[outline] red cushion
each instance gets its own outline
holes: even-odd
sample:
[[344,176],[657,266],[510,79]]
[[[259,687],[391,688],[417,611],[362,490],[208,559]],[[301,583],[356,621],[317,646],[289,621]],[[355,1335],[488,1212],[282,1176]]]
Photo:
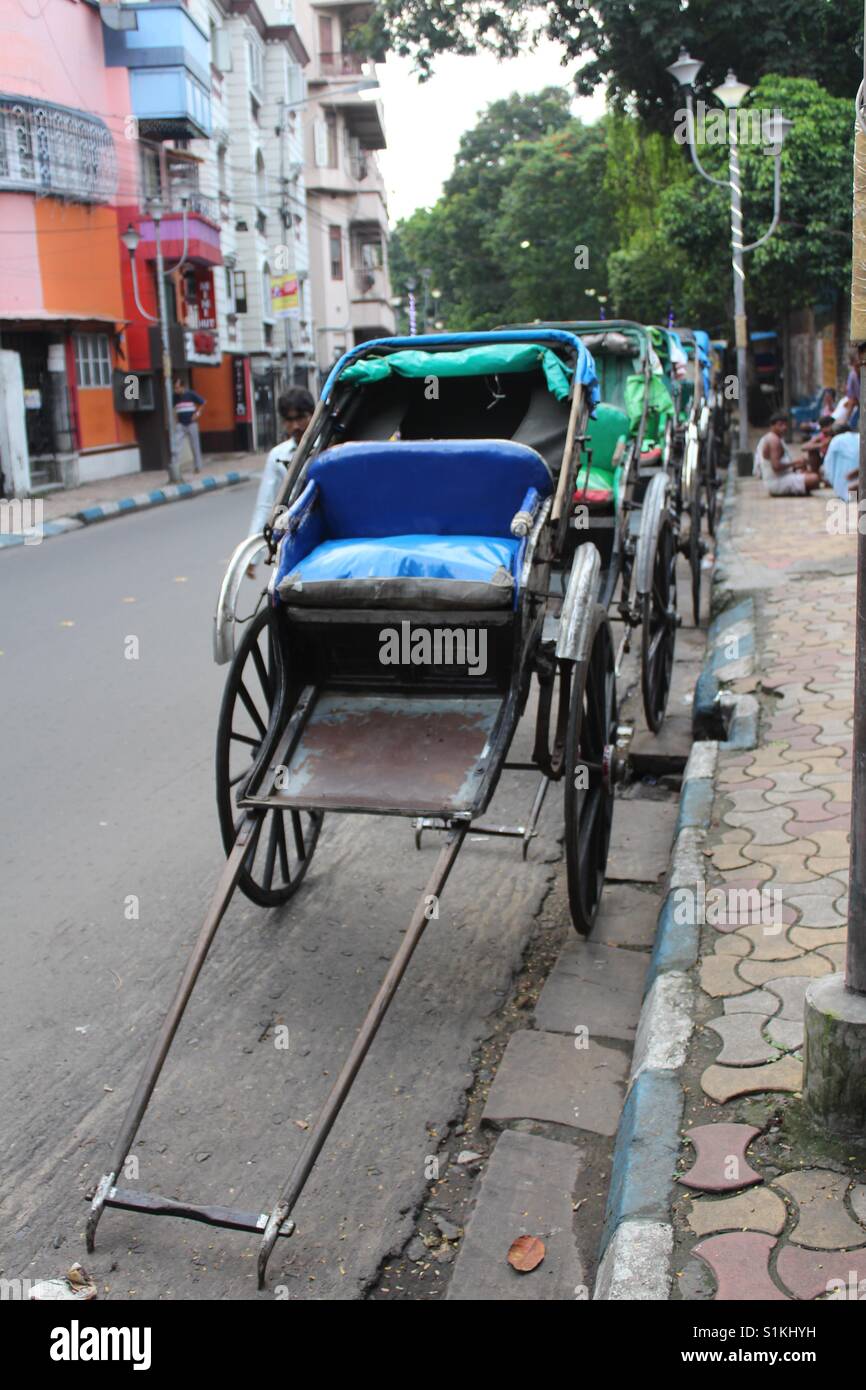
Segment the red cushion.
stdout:
[[600,505],[612,501],[613,495],[612,489],[579,489],[574,492],[574,501],[583,503]]

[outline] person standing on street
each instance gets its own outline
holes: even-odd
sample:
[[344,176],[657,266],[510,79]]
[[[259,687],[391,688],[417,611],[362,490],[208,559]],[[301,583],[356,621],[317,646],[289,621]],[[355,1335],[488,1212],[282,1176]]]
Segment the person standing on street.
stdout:
[[[284,426],[285,436],[269,453],[261,480],[250,524],[249,536],[261,534],[269,518],[288,465],[309,423],[315,407],[313,397],[307,389],[295,386],[282,393],[278,399],[277,408]],[[255,572],[255,566],[251,564],[246,571],[251,578]]]
[[206,403],[204,398],[177,378],[174,383],[173,398],[173,406],[175,418],[175,445],[179,459],[180,449],[184,438],[188,439],[193,456],[194,472],[199,474],[202,470],[202,461],[198,422],[201,411]]

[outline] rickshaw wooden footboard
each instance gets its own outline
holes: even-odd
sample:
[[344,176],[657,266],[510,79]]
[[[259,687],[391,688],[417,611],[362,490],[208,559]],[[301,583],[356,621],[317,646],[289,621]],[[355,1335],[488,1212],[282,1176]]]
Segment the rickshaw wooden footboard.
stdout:
[[450,826],[430,877],[418,900],[408,927],[362,1023],[356,1039],[286,1183],[269,1212],[251,1212],[215,1205],[186,1202],[116,1186],[198,977],[241,872],[261,811],[247,811],[178,987],[131,1100],[107,1172],[100,1181],[92,1200],[86,1228],[87,1251],[94,1251],[97,1226],[106,1206],[148,1214],[179,1217],[223,1228],[262,1234],[257,1264],[259,1289],[264,1287],[268,1261],[278,1237],[289,1237],[296,1227],[290,1216],[377,1032],[427,924],[436,913],[431,905],[437,903],[459,852],[468,827],[466,822]]

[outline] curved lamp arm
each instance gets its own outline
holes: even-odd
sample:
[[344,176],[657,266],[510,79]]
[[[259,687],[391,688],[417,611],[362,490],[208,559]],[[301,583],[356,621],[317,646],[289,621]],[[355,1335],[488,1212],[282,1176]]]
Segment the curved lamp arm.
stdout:
[[137,309],[139,313],[145,320],[155,324],[160,322],[159,316],[154,316],[144,309],[140,301],[139,294],[135,256],[134,253],[130,253],[130,260],[134,300]]
[[781,155],[775,155],[774,181],[774,205],[772,222],[768,230],[761,238],[750,244],[744,245],[742,249],[744,253],[752,251],[764,244],[775,232],[779,224],[781,205]]
[[686,98],[688,114],[688,144],[692,159],[695,166],[704,179],[718,186],[729,186],[729,180],[722,178],[718,178],[710,174],[704,169],[699,160],[696,148],[693,97],[690,87],[686,92]]
[[168,276],[182,267],[186,259],[188,250],[188,230],[187,209],[184,205],[182,213],[183,239],[183,246],[181,256],[174,266],[166,268],[164,266],[164,275]]

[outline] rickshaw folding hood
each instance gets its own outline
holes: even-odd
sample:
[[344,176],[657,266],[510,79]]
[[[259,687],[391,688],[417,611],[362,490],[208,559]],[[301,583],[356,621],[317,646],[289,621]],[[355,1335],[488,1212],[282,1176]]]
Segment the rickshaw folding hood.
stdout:
[[[598,401],[598,384],[592,355],[576,335],[559,331],[542,330],[537,332],[516,331],[479,334],[432,335],[417,337],[373,340],[346,354],[333,368],[322,392],[323,399],[327,399],[337,381],[364,384],[382,380],[391,375],[418,378],[429,376],[452,377],[481,376],[530,371],[541,366],[550,392],[559,400],[567,399],[571,388],[571,372],[553,350],[554,346],[566,346],[576,354],[575,379],[586,387],[592,406]],[[392,350],[372,357],[370,351],[379,348]]]

